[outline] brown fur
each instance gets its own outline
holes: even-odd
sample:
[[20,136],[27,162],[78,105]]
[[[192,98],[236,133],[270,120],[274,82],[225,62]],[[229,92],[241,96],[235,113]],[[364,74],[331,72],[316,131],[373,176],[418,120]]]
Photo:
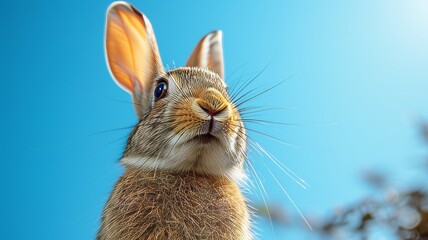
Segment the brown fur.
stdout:
[[[244,126],[238,111],[231,101],[223,79],[223,56],[221,32],[217,31],[210,33],[203,38],[194,51],[185,67],[166,72],[163,68],[153,30],[148,19],[130,4],[123,2],[112,3],[107,12],[106,37],[106,54],[110,71],[118,83],[131,94],[140,121],[130,136],[121,162],[126,168],[124,175],[118,181],[103,211],[102,221],[97,240],[156,239],[250,239],[249,216],[245,201],[236,183],[243,176],[243,164],[246,158],[246,136]],[[154,93],[159,82],[167,83],[162,96]]]
[[102,224],[97,237],[98,240],[113,239],[243,239],[249,238],[249,217],[244,198],[235,182],[225,177],[217,176],[206,176],[194,173],[170,173],[163,171],[147,171],[129,167],[116,184],[108,202],[103,212]]

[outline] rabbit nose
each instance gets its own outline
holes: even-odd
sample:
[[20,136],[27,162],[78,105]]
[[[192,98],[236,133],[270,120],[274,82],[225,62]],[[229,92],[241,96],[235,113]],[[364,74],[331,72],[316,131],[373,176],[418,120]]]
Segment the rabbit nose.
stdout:
[[218,114],[224,110],[225,108],[226,110],[226,106],[225,106],[221,108],[216,108],[212,107],[208,104],[205,104],[201,105],[201,102],[198,102],[200,108],[205,112],[212,116],[214,116]]
[[[203,111],[211,116],[215,116],[220,114],[224,112],[228,108],[228,104],[227,100],[223,97],[221,93],[215,89],[209,88],[201,93],[201,98],[197,99],[197,101],[196,101],[198,105]],[[225,114],[228,115],[230,114]]]

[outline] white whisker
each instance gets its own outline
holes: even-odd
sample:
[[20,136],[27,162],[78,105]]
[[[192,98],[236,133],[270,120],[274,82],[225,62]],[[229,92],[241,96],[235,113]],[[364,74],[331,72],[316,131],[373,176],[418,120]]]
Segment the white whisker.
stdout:
[[261,194],[263,201],[267,211],[267,213],[269,220],[272,231],[273,235],[274,233],[274,237],[276,240],[275,232],[273,226],[272,220],[269,209],[268,205],[264,196],[263,193],[265,194],[267,199],[269,200],[268,194],[267,193],[260,178],[254,168],[250,162],[249,161],[249,165],[253,171],[256,177],[256,184],[258,181],[258,186],[260,186],[263,191]]
[[298,212],[299,214],[302,218],[306,224],[310,229],[310,230],[314,230],[313,229],[306,218],[305,217],[301,211],[295,203],[293,199],[291,197],[278,180],[267,166],[263,163],[263,164],[272,176],[282,190],[285,194],[289,200]]
[[310,188],[310,186],[306,181],[301,178],[295,173],[286,166],[274,156],[262,147],[259,143],[255,142],[255,143],[266,156],[273,161],[275,165],[279,167],[280,169],[281,170],[291,178],[304,189]]

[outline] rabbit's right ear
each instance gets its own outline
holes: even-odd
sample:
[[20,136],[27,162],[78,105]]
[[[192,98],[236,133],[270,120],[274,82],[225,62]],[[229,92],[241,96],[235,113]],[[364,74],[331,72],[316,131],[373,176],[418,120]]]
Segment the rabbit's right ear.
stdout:
[[107,62],[111,73],[118,84],[132,95],[137,114],[140,119],[144,117],[151,109],[151,100],[152,94],[149,93],[155,78],[164,72],[155,37],[152,27],[148,19],[131,5],[124,2],[114,2],[109,7],[107,13],[105,40],[105,47]]
[[194,66],[199,67],[206,68],[216,73],[224,80],[224,66],[223,55],[222,36],[222,32],[219,30],[210,33],[204,36],[199,42],[193,51],[186,64],[186,66],[190,67]]

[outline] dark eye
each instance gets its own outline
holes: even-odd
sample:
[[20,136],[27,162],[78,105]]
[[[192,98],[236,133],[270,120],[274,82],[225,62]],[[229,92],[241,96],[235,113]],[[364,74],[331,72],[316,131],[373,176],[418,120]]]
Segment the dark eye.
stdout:
[[156,100],[162,98],[166,95],[168,87],[168,85],[166,81],[165,80],[161,80],[156,87],[154,91],[154,98],[155,96]]

